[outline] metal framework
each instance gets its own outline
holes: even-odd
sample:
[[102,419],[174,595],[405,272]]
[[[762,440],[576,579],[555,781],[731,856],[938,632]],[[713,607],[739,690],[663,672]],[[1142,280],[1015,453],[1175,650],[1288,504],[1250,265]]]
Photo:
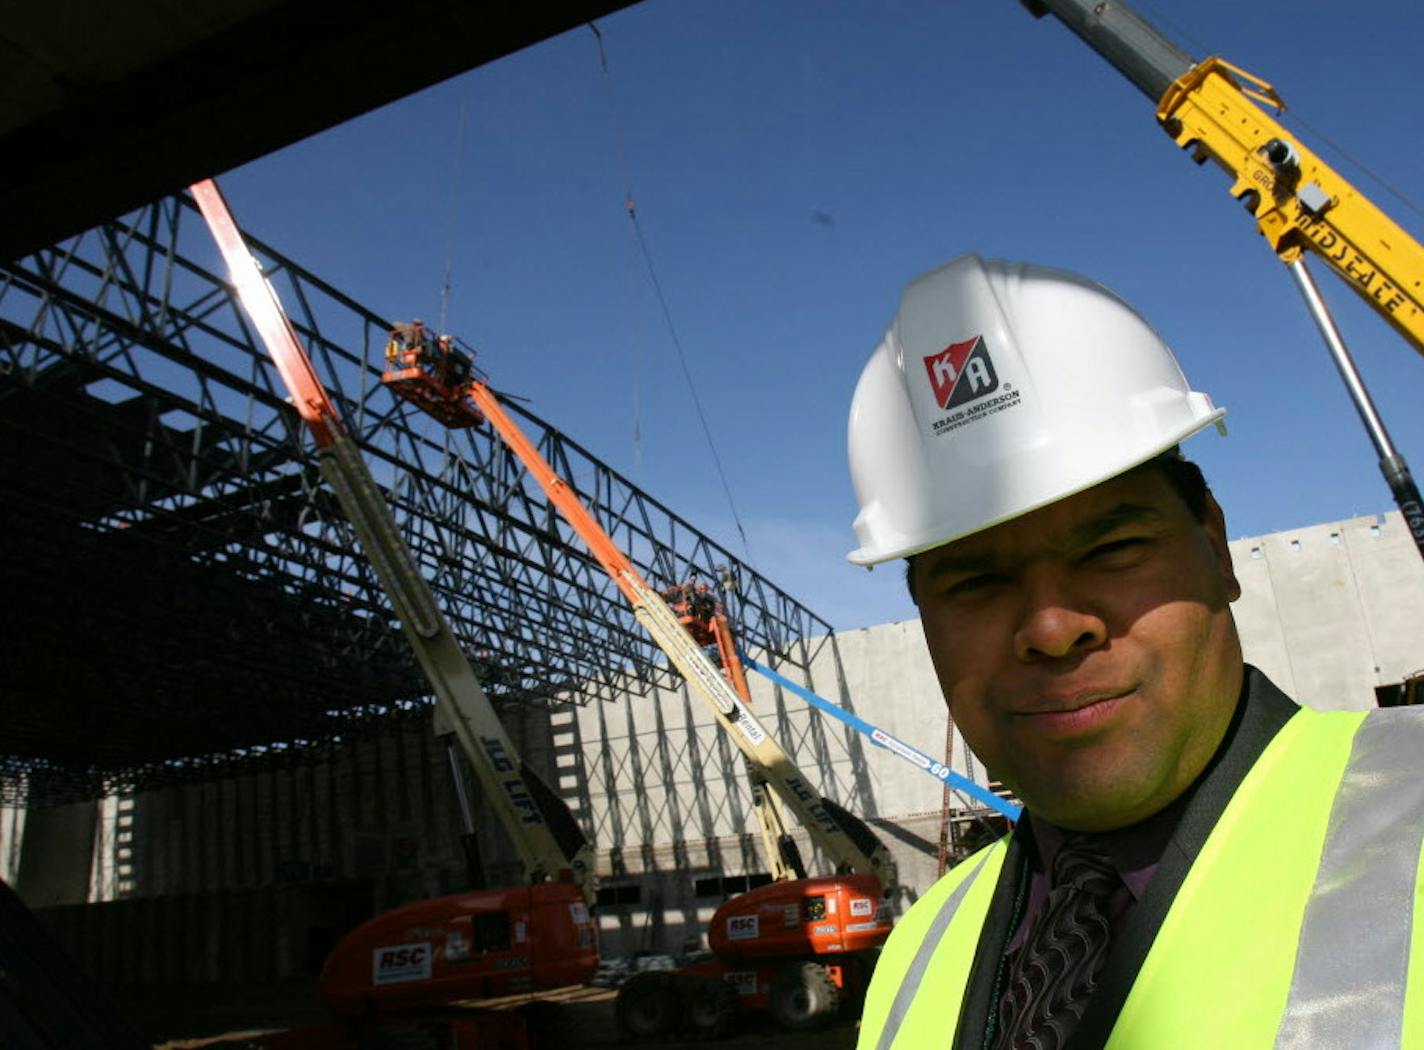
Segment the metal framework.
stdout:
[[[49,803],[217,776],[255,763],[312,759],[334,740],[425,711],[428,691],[343,517],[321,483],[309,443],[217,265],[207,230],[187,197],[172,197],[0,268],[0,613],[6,656],[0,664],[0,800]],[[252,237],[248,238],[385,492],[435,591],[496,703],[585,703],[676,684],[676,672],[634,621],[616,589],[501,443],[485,429],[445,432],[381,389],[378,364],[390,324]],[[830,634],[830,625],[566,436],[514,403],[505,405],[650,582],[735,579],[727,604],[742,644],[804,670]]]

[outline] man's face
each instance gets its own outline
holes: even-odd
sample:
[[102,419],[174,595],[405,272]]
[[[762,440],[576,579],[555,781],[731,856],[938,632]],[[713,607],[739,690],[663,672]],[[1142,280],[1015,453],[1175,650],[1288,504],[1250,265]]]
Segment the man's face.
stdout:
[[1206,523],[1198,522],[1159,470],[1149,465],[1012,521],[917,556],[911,570],[928,645],[955,723],[981,760],[1036,813],[1061,826],[1084,831],[1111,830],[1145,819],[1175,799],[1199,774],[1223,737],[1240,691],[1243,659],[1228,604],[1241,594],[1231,567],[1220,508],[1210,500]]

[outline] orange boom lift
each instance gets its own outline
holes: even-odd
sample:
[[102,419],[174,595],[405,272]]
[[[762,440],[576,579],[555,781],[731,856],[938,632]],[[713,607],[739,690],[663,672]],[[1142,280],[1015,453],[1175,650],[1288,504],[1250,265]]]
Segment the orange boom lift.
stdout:
[[[414,323],[393,329],[384,382],[398,395],[451,427],[491,425],[619,588],[640,622],[709,708],[746,760],[769,859],[777,881],[728,900],[712,917],[708,941],[717,959],[681,972],[640,974],[621,989],[619,1018],[633,1035],[665,1034],[683,1023],[698,1035],[715,1035],[725,1031],[739,1007],[770,1010],[784,1026],[810,1028],[833,1018],[843,1001],[858,1001],[868,979],[873,952],[891,932],[891,909],[884,899],[897,880],[892,858],[867,825],[819,793],[752,713],[745,679],[724,611],[707,590],[684,583],[663,594],[653,589],[508,414],[474,364],[473,357],[447,337],[435,337]],[[782,817],[781,806],[789,808],[836,870],[833,876],[808,879]]]

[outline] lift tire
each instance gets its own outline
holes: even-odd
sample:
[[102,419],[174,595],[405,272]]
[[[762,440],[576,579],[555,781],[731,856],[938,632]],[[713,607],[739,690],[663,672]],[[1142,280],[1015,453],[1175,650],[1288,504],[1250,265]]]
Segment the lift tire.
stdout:
[[685,988],[683,995],[683,1025],[685,1034],[704,1039],[719,1039],[731,1034],[740,1013],[740,1000],[735,987],[724,980],[716,978],[702,978],[691,981]]
[[770,988],[770,1010],[775,1019],[785,1028],[795,1031],[807,1031],[816,1029],[832,1021],[837,1015],[840,1003],[840,991],[823,966],[812,962],[796,961],[784,966]]
[[675,983],[664,973],[642,973],[634,976],[620,988],[616,999],[615,1012],[619,1026],[625,1034],[635,1038],[650,1038],[672,1033],[678,1028],[681,1017],[681,1003]]

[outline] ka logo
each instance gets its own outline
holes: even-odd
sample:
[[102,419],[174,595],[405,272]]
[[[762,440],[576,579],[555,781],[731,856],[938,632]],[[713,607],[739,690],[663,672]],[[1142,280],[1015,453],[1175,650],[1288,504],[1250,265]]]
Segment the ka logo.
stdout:
[[993,392],[998,386],[998,379],[982,336],[977,336],[969,340],[949,345],[941,352],[923,358],[936,400],[940,408],[948,410]]

